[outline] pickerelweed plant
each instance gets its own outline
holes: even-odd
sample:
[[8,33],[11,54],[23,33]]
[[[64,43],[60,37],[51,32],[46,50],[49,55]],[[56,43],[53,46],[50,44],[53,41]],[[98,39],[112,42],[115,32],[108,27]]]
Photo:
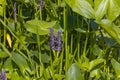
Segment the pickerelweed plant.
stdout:
[[[62,49],[62,40],[61,36],[62,32],[63,31],[59,30],[58,31],[57,37],[55,37],[53,28],[50,28],[50,47],[53,51],[55,57],[56,56],[58,57],[60,52]],[[57,52],[57,56],[56,54],[54,51],[55,51]]]

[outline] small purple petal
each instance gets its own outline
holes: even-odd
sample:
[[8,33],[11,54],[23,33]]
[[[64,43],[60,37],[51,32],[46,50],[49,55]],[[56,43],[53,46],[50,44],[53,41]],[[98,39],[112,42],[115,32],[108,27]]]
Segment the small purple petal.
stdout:
[[42,7],[44,3],[43,0],[39,0],[39,4],[38,9],[41,10],[41,6]]
[[57,45],[58,43],[57,49],[58,47],[57,51],[61,51],[62,47],[62,40],[61,35],[62,31],[60,30],[59,29],[57,37],[58,39]]
[[50,28],[50,48],[53,49],[54,49],[54,32],[53,28]]
[[1,75],[1,79],[4,80],[6,80],[6,75],[4,69],[2,69]]
[[16,9],[17,3],[15,1],[14,6],[14,19],[16,23],[17,21],[17,17],[16,16],[17,10]]

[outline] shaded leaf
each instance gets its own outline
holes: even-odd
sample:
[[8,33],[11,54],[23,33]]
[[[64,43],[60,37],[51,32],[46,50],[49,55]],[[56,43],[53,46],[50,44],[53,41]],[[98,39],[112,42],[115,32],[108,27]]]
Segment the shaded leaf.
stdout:
[[6,52],[2,51],[0,51],[0,58],[5,58],[9,56]]
[[3,67],[6,69],[10,70],[14,70],[13,69],[12,59],[10,58],[8,58],[4,63]]
[[31,21],[27,21],[25,25],[26,28],[29,32],[41,35],[44,35],[49,34],[49,28],[54,26],[56,23],[56,21],[49,22],[38,20],[29,20]]
[[40,55],[42,56],[42,62],[45,63],[49,63],[50,59],[50,57],[45,53]]
[[112,21],[104,19],[99,22],[96,23],[99,23],[104,30],[108,32],[107,33],[111,36],[120,44],[120,28],[113,23],[112,22]]
[[85,0],[66,0],[66,3],[71,7],[73,11],[87,18],[94,18],[94,11],[91,5]]
[[12,59],[17,65],[21,70],[23,73],[26,69],[30,68],[29,67],[25,58],[19,54],[18,53],[14,53],[12,57]]
[[96,56],[100,56],[99,57],[102,55],[102,51],[99,47],[99,46],[95,44],[96,45],[94,45],[92,50],[94,55]]
[[75,64],[72,64],[68,70],[67,75],[67,80],[84,80],[84,76],[82,74],[79,67],[74,63]]
[[120,78],[120,63],[118,63],[115,59],[111,59],[111,63],[115,71],[115,73],[116,73],[118,78]]

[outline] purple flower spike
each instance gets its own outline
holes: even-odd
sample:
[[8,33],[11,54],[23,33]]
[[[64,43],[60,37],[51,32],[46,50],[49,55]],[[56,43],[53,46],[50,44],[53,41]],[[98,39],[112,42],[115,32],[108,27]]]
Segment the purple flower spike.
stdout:
[[62,47],[62,40],[61,35],[62,31],[60,30],[59,29],[57,37],[58,41],[57,43],[58,47],[57,45],[57,51],[61,51]]
[[50,28],[50,48],[52,49],[56,48],[54,46],[54,32],[53,28]]
[[2,69],[1,76],[1,80],[6,80],[6,75],[4,69]]
[[16,13],[17,13],[16,7],[17,5],[15,1],[14,6],[14,19],[16,23],[17,21]]
[[39,4],[38,9],[41,10],[41,6],[42,7],[44,3],[43,0],[39,0]]

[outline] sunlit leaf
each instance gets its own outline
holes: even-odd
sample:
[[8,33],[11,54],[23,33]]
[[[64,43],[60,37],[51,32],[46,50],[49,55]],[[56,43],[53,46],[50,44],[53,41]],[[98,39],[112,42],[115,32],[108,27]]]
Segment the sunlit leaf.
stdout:
[[94,77],[99,78],[100,77],[100,73],[99,69],[96,69],[90,72],[90,77]]
[[116,73],[118,78],[120,78],[120,63],[118,63],[115,59],[111,59],[111,63],[115,71],[115,73]]
[[74,63],[75,64],[72,64],[68,70],[67,75],[67,80],[84,80],[84,78],[81,72],[79,67]]
[[103,18],[106,13],[108,6],[108,0],[95,0],[94,2],[95,6],[94,7],[96,12],[95,13],[95,17],[97,21],[98,19],[98,21]]
[[29,68],[28,64],[25,58],[19,54],[18,53],[14,53],[12,57],[12,59],[17,65],[21,70],[23,72],[27,69]]
[[87,31],[80,28],[78,28],[74,29],[78,32],[83,33],[87,33]]
[[44,35],[49,34],[49,28],[54,26],[56,23],[56,21],[49,22],[38,20],[29,20],[31,21],[27,21],[25,25],[26,28],[29,32],[41,35]]
[[2,3],[3,5],[3,0],[0,0],[0,16],[3,16],[3,6]]
[[9,47],[12,47],[12,42],[10,34],[7,33],[7,37],[6,35],[7,39],[7,40]]
[[120,30],[119,26],[117,26],[113,23],[111,22],[113,21],[102,19],[104,20],[102,20],[99,22],[98,22],[104,30],[108,32],[110,36],[111,35],[120,45]]
[[103,59],[94,59],[96,60],[92,60],[90,63],[89,71],[90,70],[91,70],[98,66],[100,64],[105,62],[105,60]]
[[[18,76],[20,75],[16,72],[18,71],[14,71],[13,73],[12,71],[11,80],[20,80],[24,78],[21,78],[23,76]],[[25,80],[26,79],[24,79],[24,80]]]
[[94,11],[91,5],[85,0],[66,0],[66,3],[71,7],[73,11],[87,18],[94,18]]
[[110,2],[109,1],[108,14],[108,18],[113,21],[113,20],[117,19],[115,18],[118,17],[120,14],[120,8],[119,3],[120,5],[120,0],[109,0]]

